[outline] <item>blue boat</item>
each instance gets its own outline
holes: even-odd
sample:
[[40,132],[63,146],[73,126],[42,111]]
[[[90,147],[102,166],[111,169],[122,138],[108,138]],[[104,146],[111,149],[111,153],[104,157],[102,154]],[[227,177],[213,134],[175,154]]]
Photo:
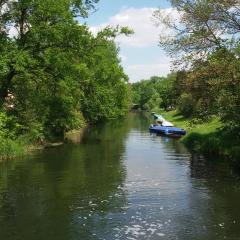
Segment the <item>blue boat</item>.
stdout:
[[158,125],[151,125],[149,128],[150,132],[153,132],[158,134],[167,135],[165,136],[179,137],[184,136],[186,133],[187,132],[183,129],[175,127],[162,126]]

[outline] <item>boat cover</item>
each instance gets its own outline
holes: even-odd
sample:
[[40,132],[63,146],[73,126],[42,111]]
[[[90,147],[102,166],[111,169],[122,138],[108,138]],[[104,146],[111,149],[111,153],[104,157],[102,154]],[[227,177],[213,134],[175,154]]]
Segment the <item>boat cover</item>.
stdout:
[[149,129],[151,131],[157,133],[168,135],[185,135],[186,133],[187,132],[183,129],[175,127],[170,127],[155,125],[151,125]]
[[172,123],[165,120],[165,121],[162,122],[162,126],[167,127],[173,127],[174,125]]
[[153,118],[162,122],[166,121],[162,115],[154,114],[153,116],[155,117]]

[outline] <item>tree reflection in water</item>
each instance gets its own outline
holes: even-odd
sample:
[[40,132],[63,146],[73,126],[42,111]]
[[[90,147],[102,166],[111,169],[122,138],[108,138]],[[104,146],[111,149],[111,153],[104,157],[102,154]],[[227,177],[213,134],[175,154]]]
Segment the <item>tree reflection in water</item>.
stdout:
[[86,134],[83,140],[83,144],[77,145],[68,145],[54,149],[49,149],[35,156],[2,163],[0,169],[0,239],[23,239],[27,240],[38,239],[75,239],[73,235],[77,235],[77,239],[94,239],[94,234],[97,230],[98,233],[104,232],[104,228],[107,223],[107,219],[115,212],[121,212],[126,204],[126,193],[123,187],[126,175],[126,172],[122,158],[124,153],[124,141],[127,136],[129,129],[129,124],[123,121],[113,122],[106,125],[101,125],[91,128]]

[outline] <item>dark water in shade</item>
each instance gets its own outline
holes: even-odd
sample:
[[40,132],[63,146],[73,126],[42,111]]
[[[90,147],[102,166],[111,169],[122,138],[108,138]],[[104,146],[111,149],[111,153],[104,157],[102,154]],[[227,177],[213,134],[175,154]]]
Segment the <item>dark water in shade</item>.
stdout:
[[82,144],[76,145],[66,145],[60,148],[50,149],[25,158],[0,163],[0,240],[92,240],[103,239],[108,240],[143,239],[156,240],[160,239],[173,240],[214,240],[227,239],[236,240],[240,239],[240,184],[239,175],[233,172],[227,164],[218,159],[208,160],[190,154],[179,141],[153,135],[148,132],[148,127],[150,120],[142,115],[130,114],[127,119],[119,123],[110,123],[89,129],[84,138]]

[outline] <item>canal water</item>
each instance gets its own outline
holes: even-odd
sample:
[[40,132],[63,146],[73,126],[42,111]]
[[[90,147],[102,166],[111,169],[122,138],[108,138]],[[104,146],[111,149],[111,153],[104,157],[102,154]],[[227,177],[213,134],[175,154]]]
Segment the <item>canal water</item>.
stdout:
[[148,131],[148,127],[151,121],[147,116],[138,114],[130,114],[127,119],[89,128],[86,132],[81,144],[70,144],[36,153],[30,156],[0,163],[0,240],[118,240],[141,240],[145,239],[154,240],[162,239],[167,240],[214,240],[227,239],[236,240],[240,239],[240,185],[239,174],[235,173],[230,166],[219,159],[205,159],[200,156],[193,156],[178,140],[152,135]]

